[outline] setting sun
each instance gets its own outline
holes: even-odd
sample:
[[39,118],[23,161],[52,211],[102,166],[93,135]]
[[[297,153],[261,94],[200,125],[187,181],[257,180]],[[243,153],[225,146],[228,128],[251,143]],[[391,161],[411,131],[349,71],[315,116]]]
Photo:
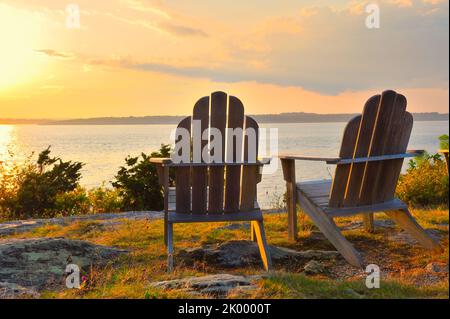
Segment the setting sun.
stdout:
[[25,13],[6,5],[0,4],[0,20],[2,24],[0,31],[0,38],[2,42],[2,48],[0,51],[0,90],[7,89],[19,84],[23,84],[31,81],[38,74],[42,64],[35,52],[34,53],[33,47],[41,36],[40,34],[39,15],[32,13]]

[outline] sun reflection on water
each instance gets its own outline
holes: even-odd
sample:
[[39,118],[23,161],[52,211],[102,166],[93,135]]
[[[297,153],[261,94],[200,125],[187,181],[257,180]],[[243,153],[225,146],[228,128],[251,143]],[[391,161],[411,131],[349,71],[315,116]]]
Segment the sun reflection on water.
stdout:
[[10,144],[11,140],[12,132],[14,128],[12,125],[0,125],[0,160],[4,160],[5,155],[8,155],[8,148]]
[[10,161],[16,156],[19,149],[19,146],[17,142],[17,136],[16,127],[13,125],[0,125],[0,160],[5,166]]

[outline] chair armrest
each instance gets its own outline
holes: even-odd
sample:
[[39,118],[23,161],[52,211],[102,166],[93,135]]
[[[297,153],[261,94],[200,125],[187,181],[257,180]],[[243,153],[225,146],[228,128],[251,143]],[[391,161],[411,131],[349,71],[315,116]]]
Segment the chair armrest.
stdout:
[[310,156],[306,156],[299,154],[282,154],[278,156],[281,160],[294,160],[315,161],[320,161],[325,162],[328,164],[334,164],[338,163],[341,159],[337,157],[322,157]]
[[202,162],[198,163],[194,162],[178,163],[174,163],[171,159],[162,158],[150,159],[151,164],[159,165],[165,167],[215,167],[238,166],[261,166],[266,165],[270,163],[270,159],[262,159],[255,162],[249,162],[245,161],[241,162],[236,162],[204,163]]
[[237,166],[262,166],[266,164],[260,161],[253,162],[249,162],[243,161],[245,162],[232,162],[226,163],[228,162],[210,163],[195,163],[191,162],[185,163],[175,163],[165,164],[165,166],[174,167],[216,167]]
[[150,158],[150,163],[157,165],[162,165],[171,164],[172,162],[171,158]]
[[328,164],[345,164],[365,162],[371,161],[375,161],[395,159],[404,158],[414,157],[422,155],[426,151],[422,150],[409,150],[405,153],[388,155],[373,156],[369,157],[364,157],[352,159],[345,159],[328,157],[324,157],[306,156],[298,154],[284,154],[277,156],[282,160],[294,160],[317,161],[322,161]]
[[339,165],[346,164],[361,163],[377,161],[383,161],[388,160],[401,159],[415,157],[422,155],[425,152],[421,150],[410,150],[405,153],[394,154],[384,155],[365,157],[352,158],[339,160],[336,164],[341,164]]
[[406,154],[413,154],[415,156],[420,156],[424,154],[425,152],[425,150],[408,150],[407,149]]

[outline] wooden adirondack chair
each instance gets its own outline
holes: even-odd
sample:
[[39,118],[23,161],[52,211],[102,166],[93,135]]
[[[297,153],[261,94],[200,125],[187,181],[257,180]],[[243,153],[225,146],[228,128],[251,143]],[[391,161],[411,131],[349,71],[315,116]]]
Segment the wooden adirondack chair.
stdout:
[[[257,184],[261,179],[261,169],[268,161],[257,161],[258,125],[250,116],[244,116],[244,107],[239,99],[222,92],[215,92],[211,96],[201,98],[194,106],[193,115],[182,120],[177,127],[187,129],[193,141],[201,136],[202,132],[210,128],[217,128],[222,133],[222,159],[219,163],[202,160],[197,162],[175,163],[170,158],[153,158],[149,160],[156,165],[164,191],[164,208],[165,214],[164,223],[165,243],[168,249],[168,268],[171,272],[173,268],[173,223],[221,222],[251,222],[252,239],[257,240],[264,267],[267,271],[271,265],[271,260],[266,241],[262,213],[256,201]],[[234,137],[233,147],[230,147],[229,141],[226,137],[226,128],[234,129],[239,128],[243,129],[243,139]],[[175,188],[169,188],[169,168],[176,168]],[[201,132],[190,128],[192,120],[200,120]],[[250,135],[245,134],[246,129],[253,129],[256,134],[252,143]],[[201,149],[209,145],[209,140],[202,140]],[[225,152],[231,152],[232,162],[224,159],[230,159]],[[250,154],[257,154],[255,159],[250,158]],[[192,153],[196,145],[191,145]],[[251,147],[255,147],[253,153],[250,152]],[[237,158],[237,154],[243,154],[241,158]],[[194,158],[193,154],[188,157]]]
[[[397,183],[404,158],[416,156],[423,151],[406,151],[413,123],[412,115],[406,111],[407,100],[404,96],[393,91],[386,91],[379,95],[374,96],[367,101],[362,114],[352,119],[345,128],[339,157],[333,158],[310,157],[298,155],[280,155],[287,188],[288,214],[288,230],[290,239],[297,239],[297,224],[296,207],[297,203],[349,263],[362,268],[362,259],[353,246],[347,241],[333,221],[335,217],[363,214],[366,230],[373,231],[373,213],[384,212],[418,240],[425,248],[434,249],[441,247],[431,239],[411,215],[406,204],[394,196]],[[317,181],[296,183],[295,174],[295,160],[323,161],[329,164],[337,164],[333,181]]]

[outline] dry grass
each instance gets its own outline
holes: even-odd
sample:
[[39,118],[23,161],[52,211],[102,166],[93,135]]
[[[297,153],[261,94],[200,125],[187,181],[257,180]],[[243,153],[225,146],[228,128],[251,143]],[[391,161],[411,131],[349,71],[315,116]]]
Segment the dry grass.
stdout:
[[[394,236],[400,231],[394,228],[378,227],[374,233],[370,234],[359,228],[343,231],[347,237],[363,255],[366,262],[378,264],[383,272],[381,289],[367,289],[364,284],[365,273],[361,270],[353,268],[341,260],[330,263],[327,272],[320,276],[306,276],[300,273],[302,269],[291,265],[279,266],[267,277],[259,282],[260,289],[244,297],[257,298],[448,298],[448,273],[431,274],[424,269],[429,262],[448,263],[448,210],[417,210],[412,212],[421,225],[439,234],[445,251],[441,253],[429,253],[416,245],[412,245]],[[149,288],[148,282],[214,273],[259,274],[263,271],[258,267],[247,267],[231,270],[218,269],[202,263],[189,267],[182,265],[177,259],[175,271],[171,274],[166,273],[166,253],[162,236],[163,224],[161,220],[150,221],[123,221],[123,223],[105,226],[95,222],[80,222],[65,226],[50,225],[10,237],[62,237],[84,240],[98,244],[128,249],[131,253],[121,257],[110,265],[102,269],[91,269],[85,275],[88,279],[82,290],[47,291],[43,294],[44,298],[190,298],[196,297],[179,291],[165,291]],[[300,238],[295,242],[288,242],[287,237],[287,221],[286,214],[272,214],[265,216],[266,231],[269,243],[298,250],[317,249],[334,249],[331,245],[318,234],[317,230],[307,218],[301,216]],[[194,224],[175,225],[175,250],[234,239],[248,240],[250,232],[242,228],[231,230],[218,228],[228,223],[220,224]],[[338,225],[343,226],[355,225],[361,217],[337,219]],[[381,214],[378,218],[383,219],[385,215]]]

